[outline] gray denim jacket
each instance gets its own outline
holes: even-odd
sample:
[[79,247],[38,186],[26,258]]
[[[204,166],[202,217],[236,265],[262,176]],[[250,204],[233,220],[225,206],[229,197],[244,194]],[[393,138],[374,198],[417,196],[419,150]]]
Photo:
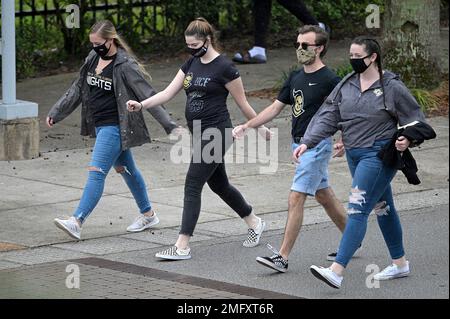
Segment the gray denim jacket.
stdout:
[[417,120],[425,123],[425,117],[417,102],[397,75],[386,70],[383,75],[384,93],[380,81],[376,81],[370,88],[361,93],[359,75],[352,73],[345,77],[330,94],[311,121],[301,141],[310,148],[314,147],[325,138],[331,136],[339,130],[342,131],[343,142],[346,148],[356,148],[371,147],[376,140],[390,139],[397,130],[397,125],[403,126]]
[[[124,150],[150,142],[150,136],[146,126],[142,112],[128,112],[126,108],[126,101],[133,100],[141,101],[157,93],[146,80],[139,69],[135,60],[131,57],[123,49],[119,48],[114,62],[113,77],[113,85],[118,108],[120,129],[122,148]],[[95,130],[92,112],[88,104],[89,92],[89,88],[86,77],[89,69],[94,62],[96,53],[91,51],[80,70],[78,78],[72,84],[68,90],[55,104],[49,112],[48,116],[52,118],[55,123],[61,121],[73,112],[81,103],[82,107],[81,118],[81,135],[95,137]],[[163,126],[167,133],[177,126],[163,106],[157,106],[148,110],[157,121]]]

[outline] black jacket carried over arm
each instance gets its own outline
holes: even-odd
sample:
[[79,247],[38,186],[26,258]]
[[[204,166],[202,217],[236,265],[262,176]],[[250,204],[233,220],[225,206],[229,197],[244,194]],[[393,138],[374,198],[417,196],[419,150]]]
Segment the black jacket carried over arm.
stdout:
[[431,126],[424,122],[416,121],[399,128],[392,138],[390,143],[386,145],[386,147],[379,152],[378,155],[383,161],[385,165],[396,168],[402,171],[410,184],[417,185],[421,183],[417,175],[418,168],[416,162],[408,148],[403,152],[398,151],[395,146],[396,141],[400,136],[404,136],[411,142],[411,146],[418,146],[426,140],[433,139],[436,137],[436,133]]

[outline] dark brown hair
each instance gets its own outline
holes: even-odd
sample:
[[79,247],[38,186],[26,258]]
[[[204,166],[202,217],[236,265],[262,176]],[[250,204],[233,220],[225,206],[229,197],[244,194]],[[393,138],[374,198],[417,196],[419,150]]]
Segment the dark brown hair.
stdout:
[[[384,93],[383,69],[382,66],[382,49],[380,43],[375,39],[371,37],[365,36],[361,36],[354,38],[350,44],[354,44],[362,46],[365,52],[370,56],[375,53],[376,53],[377,57],[375,61],[377,65],[380,78],[380,82]],[[385,103],[385,96],[383,93],[383,99],[384,103]],[[386,108],[387,108],[385,104],[385,107]]]
[[213,26],[205,19],[200,17],[194,20],[189,24],[184,33],[185,36],[193,36],[198,39],[205,40],[209,37],[212,45],[215,50],[219,50],[220,46],[217,39],[217,32]]

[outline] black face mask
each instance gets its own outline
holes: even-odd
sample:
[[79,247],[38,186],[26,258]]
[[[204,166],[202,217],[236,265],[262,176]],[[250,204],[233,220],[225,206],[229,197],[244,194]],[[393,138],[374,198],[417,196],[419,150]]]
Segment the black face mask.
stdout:
[[209,48],[205,46],[206,42],[206,40],[201,47],[196,49],[192,48],[187,48],[188,51],[192,56],[200,58],[201,57],[205,55],[208,49]]
[[94,46],[93,49],[101,58],[105,58],[107,55],[111,47],[111,44],[108,49],[106,46],[107,39],[103,44],[98,46]]
[[350,59],[350,63],[353,69],[356,73],[362,73],[368,69],[372,63],[372,62],[368,65],[365,64],[364,59],[370,56],[370,55],[365,56],[367,57],[359,58],[354,58]]

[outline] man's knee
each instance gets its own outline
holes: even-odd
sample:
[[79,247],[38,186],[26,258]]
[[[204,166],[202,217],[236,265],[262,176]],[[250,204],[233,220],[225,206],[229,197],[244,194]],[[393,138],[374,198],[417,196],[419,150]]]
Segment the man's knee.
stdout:
[[325,188],[325,189],[318,190],[315,195],[315,198],[318,203],[323,206],[326,206],[330,204],[335,198],[334,194],[333,194],[329,188]]
[[305,200],[306,202],[307,195],[304,193],[297,192],[293,191],[291,191],[289,195],[289,206],[295,206],[304,204]]

